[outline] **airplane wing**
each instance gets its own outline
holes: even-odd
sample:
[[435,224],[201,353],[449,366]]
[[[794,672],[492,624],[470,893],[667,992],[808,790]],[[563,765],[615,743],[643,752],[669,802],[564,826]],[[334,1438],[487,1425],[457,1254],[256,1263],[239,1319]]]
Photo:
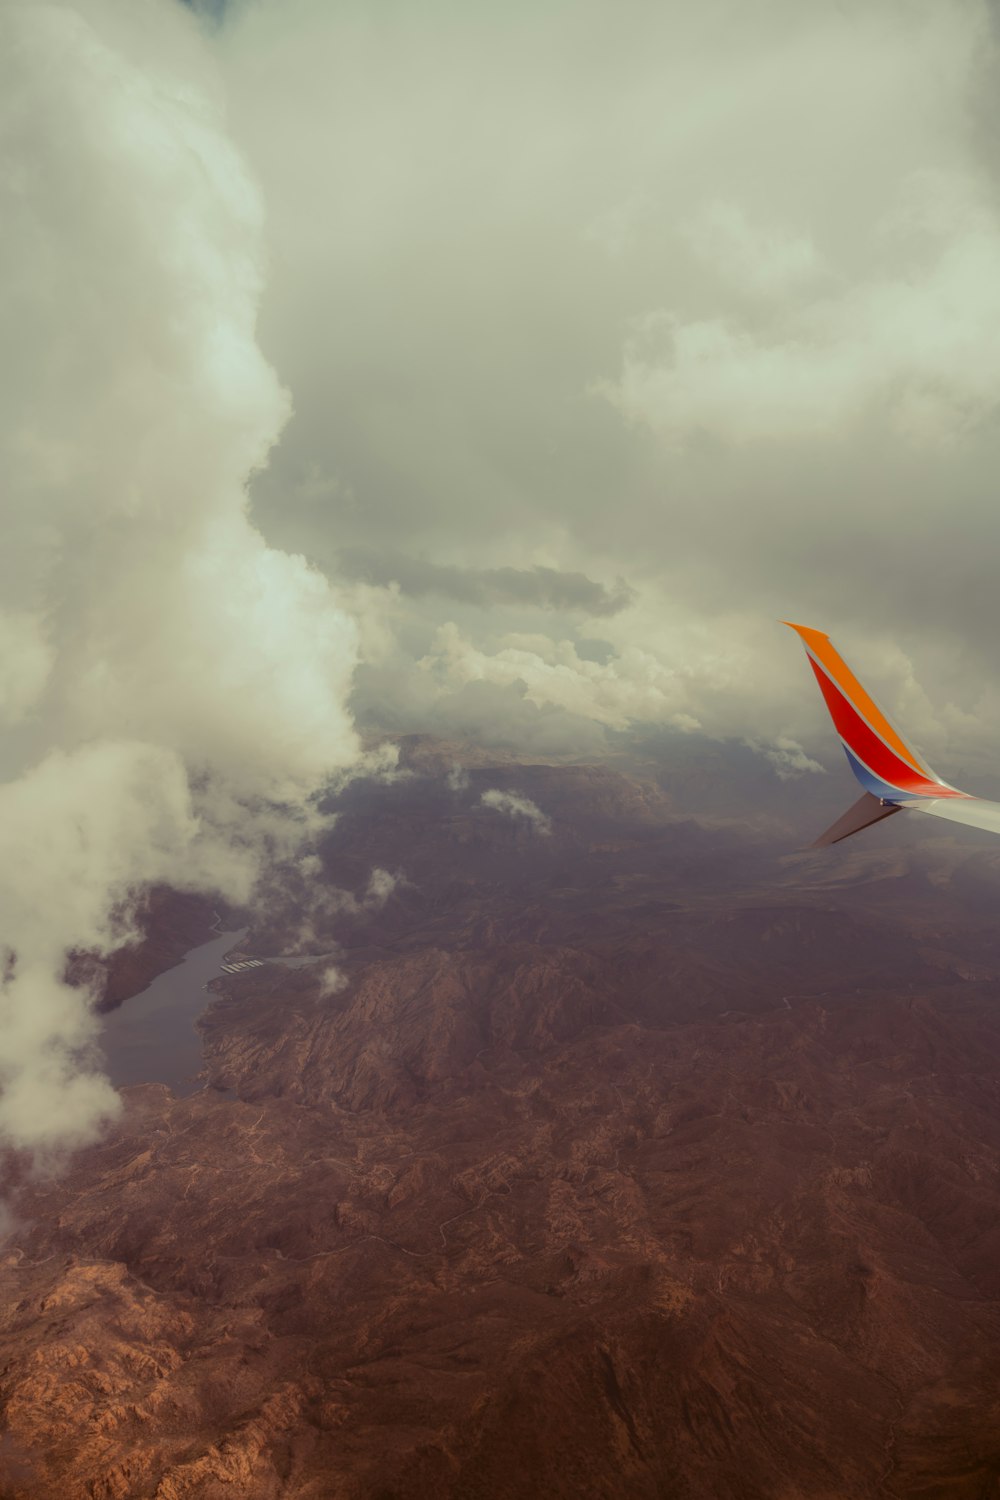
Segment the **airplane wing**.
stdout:
[[819,846],[835,843],[899,811],[918,812],[1000,833],[1000,803],[979,799],[944,782],[904,738],[863,687],[823,631],[785,621],[801,639],[853,773],[863,789],[863,796],[815,842]]

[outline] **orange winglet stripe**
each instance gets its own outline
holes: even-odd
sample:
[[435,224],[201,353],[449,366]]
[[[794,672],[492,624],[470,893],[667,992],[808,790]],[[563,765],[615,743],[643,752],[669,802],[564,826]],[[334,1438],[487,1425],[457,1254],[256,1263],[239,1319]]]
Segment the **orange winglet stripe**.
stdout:
[[934,774],[904,742],[834,648],[828,636],[820,631],[788,621],[783,622],[797,632],[807,648],[822,664],[860,714],[893,750],[922,777],[937,779]]

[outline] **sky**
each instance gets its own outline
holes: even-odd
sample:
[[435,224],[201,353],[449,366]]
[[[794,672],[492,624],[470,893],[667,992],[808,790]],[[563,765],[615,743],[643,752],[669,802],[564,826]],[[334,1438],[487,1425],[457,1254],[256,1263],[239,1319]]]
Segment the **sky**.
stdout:
[[505,734],[508,723],[565,735],[568,747],[645,720],[825,750],[829,735],[782,617],[829,629],[932,758],[973,767],[995,761],[1000,712],[993,634],[1000,295],[995,34],[985,5],[945,0],[725,3],[391,4],[232,0],[210,41],[227,93],[231,134],[263,189],[268,270],[259,323],[260,344],[291,394],[293,414],[252,491],[254,518],[275,544],[301,551],[351,587],[370,637],[354,700],[362,715],[397,728],[417,720]]
[[[5,0],[0,9],[0,290],[4,546],[0,553],[0,1137],[45,1157],[92,1137],[119,1104],[92,1060],[96,1024],[86,997],[64,982],[67,953],[111,950],[135,929],[137,893],[154,880],[250,900],[263,864],[304,845],[318,826],[315,792],[347,774],[391,774],[393,736],[418,729],[536,754],[591,756],[650,726],[750,743],[782,775],[815,775],[832,742],[786,617],[825,628],[944,775],[996,765],[1000,682],[993,643],[1000,297],[996,14],[984,0],[761,0],[487,3],[383,0]],[[490,816],[534,813],[493,800]]]

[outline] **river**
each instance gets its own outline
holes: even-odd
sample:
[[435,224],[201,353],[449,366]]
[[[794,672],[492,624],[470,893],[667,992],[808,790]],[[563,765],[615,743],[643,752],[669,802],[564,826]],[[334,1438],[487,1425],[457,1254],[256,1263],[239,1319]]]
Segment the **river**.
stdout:
[[204,987],[220,973],[223,958],[245,935],[245,931],[224,932],[188,953],[181,963],[158,976],[145,991],[128,1000],[105,1018],[100,1043],[111,1082],[117,1087],[146,1082],[166,1083],[178,1096],[195,1092],[201,1085],[197,1076],[203,1065],[201,1036],[195,1029],[195,1021],[206,1010],[209,1000]]

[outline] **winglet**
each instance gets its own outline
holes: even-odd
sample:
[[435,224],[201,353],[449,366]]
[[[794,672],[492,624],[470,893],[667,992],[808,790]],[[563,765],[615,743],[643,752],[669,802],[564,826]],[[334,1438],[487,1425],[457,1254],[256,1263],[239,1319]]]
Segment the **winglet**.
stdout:
[[[846,838],[903,805],[916,805],[928,799],[953,798],[965,799],[968,795],[942,781],[913,747],[904,738],[858,680],[824,632],[792,622],[781,621],[798,633],[854,775],[867,794],[817,842],[824,844]],[[875,803],[881,811],[872,816]]]
[[[837,692],[904,766],[931,781],[939,780],[927,764],[903,738],[884,712],[878,707],[835,648],[829,636],[816,629],[784,621],[801,638],[818,680],[821,669]],[[847,740],[835,716],[833,722],[847,745]]]

